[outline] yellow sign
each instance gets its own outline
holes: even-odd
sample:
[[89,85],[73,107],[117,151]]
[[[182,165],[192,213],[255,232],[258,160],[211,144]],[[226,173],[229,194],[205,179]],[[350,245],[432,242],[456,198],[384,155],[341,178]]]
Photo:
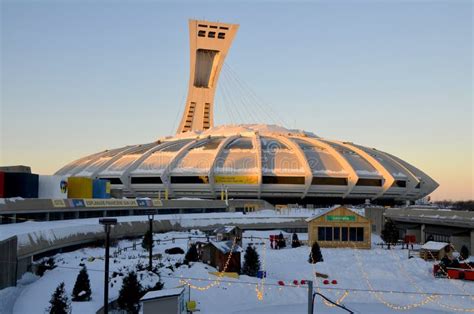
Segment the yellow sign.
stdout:
[[62,199],[53,199],[52,201],[53,207],[57,208],[61,208],[66,207],[66,204],[64,200]]
[[84,199],[85,208],[86,207],[137,207],[138,205],[136,201],[137,200],[127,199]]
[[251,175],[249,176],[215,176],[214,179],[216,184],[258,184],[258,176],[256,175]]
[[208,273],[216,276],[220,276],[232,278],[238,279],[239,278],[239,274],[235,272],[226,272],[222,273],[218,272],[210,272]]

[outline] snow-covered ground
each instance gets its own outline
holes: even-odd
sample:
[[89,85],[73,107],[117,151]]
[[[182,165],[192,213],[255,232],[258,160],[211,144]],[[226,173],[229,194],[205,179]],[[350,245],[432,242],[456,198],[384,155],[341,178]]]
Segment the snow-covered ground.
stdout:
[[[293,249],[272,250],[267,239],[269,234],[278,234],[280,231],[247,231],[244,240],[244,247],[250,242],[255,245],[260,255],[261,262],[268,275],[263,286],[263,300],[258,300],[256,288],[262,289],[262,280],[242,275],[239,279],[224,277],[219,284],[203,291],[191,289],[191,299],[198,301],[201,313],[307,313],[307,290],[305,285],[292,285],[293,280],[314,279],[316,290],[333,300],[337,300],[356,313],[394,313],[405,307],[408,313],[450,313],[458,311],[474,310],[474,282],[432,278],[432,264],[417,258],[408,259],[406,250],[388,250],[377,248],[370,250],[340,249],[322,249],[324,262],[313,265],[308,263],[309,248],[305,246]],[[19,287],[0,290],[0,313],[17,313],[26,314],[43,313],[55,288],[61,281],[65,281],[66,289],[70,294],[82,263],[88,267],[92,290],[92,300],[88,302],[72,302],[73,313],[93,313],[102,306],[103,292],[103,247],[82,249],[75,251],[56,255],[55,260],[58,267],[45,273],[43,277],[27,275]],[[201,263],[176,267],[174,263],[182,261],[184,254],[170,255],[164,253],[165,249],[178,246],[186,251],[190,236],[203,235],[198,231],[186,232],[173,232],[155,235],[155,240],[161,240],[154,248],[154,254],[160,253],[162,266],[160,273],[166,288],[173,288],[179,285],[182,278],[202,278],[203,280],[191,279],[189,283],[201,287],[208,285],[217,277],[208,273],[216,269]],[[136,268],[138,262],[147,266],[147,253],[136,239],[135,250],[131,239],[118,242],[111,250],[111,286],[109,294],[111,299],[117,298],[121,283],[121,274]],[[325,305],[321,298],[316,297],[315,313],[345,313],[340,309]],[[153,286],[159,277],[146,271],[139,271],[142,286]],[[337,284],[324,285],[322,279],[312,277],[315,271],[329,275],[329,280],[337,279]],[[430,293],[461,294],[466,296],[443,296],[433,297]],[[369,290],[383,290],[388,292],[376,293]],[[277,281],[283,281],[286,286],[279,286]],[[407,294],[398,292],[414,292],[419,294]],[[172,241],[166,241],[174,238],[185,238]],[[380,240],[374,236],[374,241]],[[346,293],[344,289],[351,289]]]

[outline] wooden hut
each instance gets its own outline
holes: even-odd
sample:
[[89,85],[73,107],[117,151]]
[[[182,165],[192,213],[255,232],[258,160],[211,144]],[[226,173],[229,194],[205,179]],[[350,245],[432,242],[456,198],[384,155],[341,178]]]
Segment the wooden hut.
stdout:
[[452,259],[452,255],[453,249],[452,245],[449,243],[445,242],[427,241],[420,249],[420,257],[424,259],[425,260],[440,260],[447,256],[451,259]]
[[[240,273],[241,265],[241,247],[237,245],[234,246],[232,252],[231,251],[233,243],[232,241],[211,241],[203,245],[200,249],[199,254],[202,262],[206,263],[216,268],[217,270],[222,271],[224,270],[226,262],[230,257],[229,263],[225,271],[228,272],[235,272]],[[230,253],[232,255],[229,257]]]
[[214,232],[217,241],[234,241],[235,238],[236,240],[236,244],[240,246],[242,245],[242,231],[239,227],[235,226],[222,226],[222,227],[215,229]]
[[306,220],[308,224],[308,243],[310,246],[317,241],[321,247],[332,248],[358,248],[371,249],[371,224],[370,220],[361,215],[357,212],[344,206],[336,206],[329,209],[323,210],[318,214]]

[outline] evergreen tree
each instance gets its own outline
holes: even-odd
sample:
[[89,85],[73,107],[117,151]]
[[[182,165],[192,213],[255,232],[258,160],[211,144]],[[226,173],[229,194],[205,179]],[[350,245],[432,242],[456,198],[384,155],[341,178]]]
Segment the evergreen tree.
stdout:
[[387,243],[388,245],[388,249],[390,249],[391,244],[394,244],[398,241],[399,235],[398,231],[395,225],[391,220],[387,220],[384,225],[384,230],[383,228],[381,236],[383,240],[383,241]]
[[470,254],[469,255],[469,251],[467,247],[468,246],[463,245],[461,248],[460,254],[460,258],[463,260],[464,260],[468,259]]
[[50,305],[47,309],[47,311],[51,314],[67,314],[71,312],[70,302],[66,294],[64,282],[61,282],[56,289],[52,296],[50,301]]
[[193,262],[197,262],[199,258],[197,249],[196,244],[192,244],[189,248],[185,255],[185,263]]
[[301,244],[298,237],[296,233],[293,233],[292,240],[292,248],[296,248],[301,246]]
[[118,300],[118,304],[120,308],[128,313],[134,314],[139,313],[140,307],[139,301],[142,295],[142,287],[138,281],[137,276],[135,272],[131,271],[124,277],[121,289],[120,290]]
[[91,291],[89,277],[87,272],[87,268],[84,266],[81,270],[78,275],[73,289],[72,296],[72,300],[75,301],[89,301],[91,298]]
[[280,232],[279,236],[278,237],[278,244],[279,248],[285,248],[286,246],[286,242],[284,237],[282,233]]
[[244,264],[242,268],[242,273],[249,276],[256,277],[261,265],[260,263],[259,256],[256,250],[250,245],[248,245],[244,257]]
[[152,249],[154,244],[153,241],[153,236],[149,229],[148,229],[144,235],[142,242],[142,247],[146,250],[148,251],[150,248],[150,244]]
[[314,264],[316,263],[324,261],[319,244],[317,243],[319,242],[314,242],[312,246],[311,251],[308,262]]

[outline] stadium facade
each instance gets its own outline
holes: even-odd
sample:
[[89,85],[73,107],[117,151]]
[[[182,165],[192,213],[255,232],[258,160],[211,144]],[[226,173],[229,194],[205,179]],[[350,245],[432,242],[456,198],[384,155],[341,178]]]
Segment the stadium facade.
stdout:
[[438,188],[438,184],[425,173],[401,159],[385,152],[351,143],[325,139],[306,131],[286,129],[282,126],[258,124],[213,126],[214,97],[220,72],[239,25],[190,20],[190,78],[185,110],[176,135],[164,138],[152,143],[134,145],[108,150],[79,159],[63,167],[55,174],[67,176],[82,176],[110,180],[112,188],[122,190],[125,196],[156,196],[160,193],[172,197],[219,198],[225,189],[231,198],[262,198],[275,203],[305,199],[309,203],[361,203],[368,199],[378,203],[392,203],[418,200]]

